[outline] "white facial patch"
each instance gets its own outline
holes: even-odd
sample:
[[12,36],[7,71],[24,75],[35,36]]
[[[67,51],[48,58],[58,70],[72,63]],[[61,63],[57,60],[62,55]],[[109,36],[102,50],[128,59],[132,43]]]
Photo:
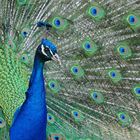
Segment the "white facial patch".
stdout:
[[48,57],[49,56],[45,53],[44,49],[45,50],[44,46],[42,44],[41,46],[41,50],[44,55]]
[[[51,59],[55,61],[59,62],[60,66],[61,64],[61,62],[59,57],[58,54],[53,55],[53,52],[49,49],[50,52],[52,56]],[[41,50],[42,52],[45,56],[50,57],[46,54],[45,49],[46,45],[45,48],[42,44],[41,46]]]
[[[48,57],[48,55],[46,54],[46,52],[44,51],[45,47],[43,45],[41,45],[41,50],[43,54]],[[51,53],[51,55],[53,55],[52,51],[49,49],[49,51]],[[48,47],[49,48],[49,47]]]
[[52,51],[50,50],[49,50],[52,55],[53,55]]

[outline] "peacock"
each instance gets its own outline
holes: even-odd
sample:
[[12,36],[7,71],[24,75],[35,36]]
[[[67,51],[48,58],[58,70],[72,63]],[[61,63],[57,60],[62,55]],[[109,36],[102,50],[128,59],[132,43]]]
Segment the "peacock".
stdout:
[[[48,0],[0,0],[0,140],[9,140],[9,131],[12,135],[12,128],[19,128],[15,132],[20,132],[26,137],[31,139],[44,140],[44,138],[48,140],[140,140],[140,0]],[[35,92],[38,92],[38,86],[42,84],[39,80],[35,82],[33,78],[35,60],[38,48],[42,51],[43,54],[50,57],[58,51],[59,54],[51,59],[59,61],[60,65],[56,62],[50,61],[44,64],[44,83],[43,89],[46,89],[46,102],[44,99],[44,117],[37,123],[35,118],[39,116],[42,110],[41,109],[33,113],[27,107],[28,114],[22,116],[23,107],[29,94],[29,90],[34,84]],[[28,127],[35,127],[34,131],[25,131],[23,128],[28,125],[26,118],[30,114],[34,123]],[[39,107],[42,102],[37,102],[33,99],[36,104],[32,107]],[[44,136],[39,139],[39,135]]]
[[[49,40],[43,39],[42,40],[42,41],[38,48],[37,49],[35,56],[33,70],[30,78],[29,87],[26,93],[26,99],[22,106],[17,110],[15,114],[13,123],[10,129],[10,139],[13,140],[29,140],[34,139],[32,140],[37,140],[41,139],[42,140],[46,140],[46,126],[47,120],[46,98],[46,94],[44,81],[43,72],[44,64],[46,61],[53,60],[60,62],[59,57],[57,53],[57,49],[55,45],[51,42]],[[27,135],[25,135],[25,132],[29,132],[27,131],[31,132]]]

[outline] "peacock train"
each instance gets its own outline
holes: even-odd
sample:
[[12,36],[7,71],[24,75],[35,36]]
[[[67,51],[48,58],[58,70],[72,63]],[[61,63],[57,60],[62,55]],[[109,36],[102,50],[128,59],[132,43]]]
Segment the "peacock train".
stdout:
[[140,0],[0,0],[0,140],[140,140]]

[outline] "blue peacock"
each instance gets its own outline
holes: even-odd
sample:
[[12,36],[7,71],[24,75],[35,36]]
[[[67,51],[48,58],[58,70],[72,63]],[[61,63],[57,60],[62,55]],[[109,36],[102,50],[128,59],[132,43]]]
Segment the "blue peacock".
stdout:
[[[16,140],[139,140],[140,134],[140,41],[140,0],[53,0],[0,0],[0,140]],[[49,60],[55,60],[56,62]]]
[[[11,127],[10,132],[10,140],[32,140],[30,139],[37,140],[46,140],[46,128],[47,120],[46,113],[47,115],[46,102],[46,96],[44,79],[43,74],[43,69],[45,61],[54,60],[61,62],[57,53],[57,49],[55,45],[50,42],[49,40],[43,39],[42,38],[42,42],[37,49],[35,56],[33,69],[30,80],[29,85],[29,87],[26,93],[26,99],[22,106],[18,109],[15,115],[14,121]],[[31,132],[27,135],[25,135],[25,132]]]

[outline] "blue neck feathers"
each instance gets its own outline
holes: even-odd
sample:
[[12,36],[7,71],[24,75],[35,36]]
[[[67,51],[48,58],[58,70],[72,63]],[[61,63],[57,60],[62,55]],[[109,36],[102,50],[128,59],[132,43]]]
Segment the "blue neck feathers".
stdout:
[[37,140],[46,140],[46,127],[47,121],[46,116],[47,112],[46,105],[46,94],[44,81],[43,72],[44,63],[36,53],[35,57],[33,70],[32,73],[30,80],[29,87],[26,93],[26,99],[22,106],[21,107],[16,117],[10,130],[10,140],[32,140],[30,139]]
[[40,59],[38,55],[36,53],[35,57],[33,69],[32,74],[30,78],[29,88],[35,84],[39,83],[38,82],[38,79],[41,83],[39,84],[44,84],[43,73],[44,62]]

